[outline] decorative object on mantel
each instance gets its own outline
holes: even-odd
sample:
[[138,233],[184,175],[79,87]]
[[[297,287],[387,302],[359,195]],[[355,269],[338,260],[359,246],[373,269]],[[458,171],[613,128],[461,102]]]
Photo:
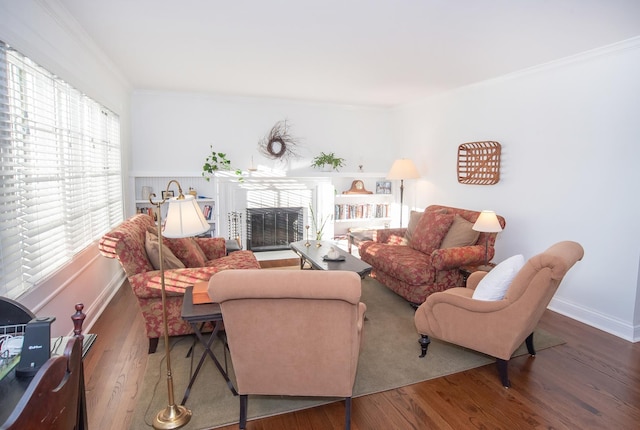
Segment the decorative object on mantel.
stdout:
[[268,134],[260,141],[258,145],[260,152],[268,158],[273,159],[287,159],[297,157],[296,147],[298,144],[298,139],[289,134],[289,126],[286,119],[283,121],[278,121],[272,128]]
[[251,164],[249,168],[248,169],[249,172],[254,172],[258,170],[256,166],[254,164],[254,160],[252,155],[251,158]]
[[352,183],[351,188],[348,190],[343,192],[343,194],[374,194],[370,191],[367,191],[362,180],[354,180]]
[[470,142],[459,145],[458,150],[458,159],[457,170],[458,182],[463,184],[486,185],[496,184],[499,180],[501,146],[498,142],[492,141],[483,141],[479,142]]
[[203,170],[202,175],[207,181],[210,181],[210,177],[214,175],[216,172],[223,171],[233,171],[239,177],[241,182],[244,179],[242,175],[242,170],[232,168],[230,160],[227,158],[226,153],[218,152],[214,150],[212,145],[210,145],[211,153],[206,157],[205,162],[203,166]]
[[391,181],[376,181],[376,194],[392,194]]
[[325,165],[329,167],[333,170],[338,171],[338,168],[345,166],[345,158],[336,157],[333,152],[326,154],[322,151],[321,154],[315,157],[311,166],[315,168],[325,168]]
[[402,229],[403,196],[404,188],[404,179],[418,179],[420,176],[414,164],[410,159],[403,158],[395,161],[385,179],[394,180],[400,179],[401,183],[400,188],[400,226]]

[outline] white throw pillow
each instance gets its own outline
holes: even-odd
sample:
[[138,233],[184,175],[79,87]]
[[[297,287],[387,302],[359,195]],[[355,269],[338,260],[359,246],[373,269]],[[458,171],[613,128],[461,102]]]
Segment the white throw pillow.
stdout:
[[523,255],[516,255],[507,259],[500,263],[487,274],[478,284],[473,294],[472,298],[477,300],[492,301],[502,300],[511,283],[516,275],[523,266],[525,262]]

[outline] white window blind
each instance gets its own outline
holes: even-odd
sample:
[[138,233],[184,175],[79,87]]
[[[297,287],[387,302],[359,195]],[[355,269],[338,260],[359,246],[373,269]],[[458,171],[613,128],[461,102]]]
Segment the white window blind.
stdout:
[[91,244],[112,226],[123,220],[119,117],[10,47],[0,42],[0,295],[15,299],[72,260],[75,255]]

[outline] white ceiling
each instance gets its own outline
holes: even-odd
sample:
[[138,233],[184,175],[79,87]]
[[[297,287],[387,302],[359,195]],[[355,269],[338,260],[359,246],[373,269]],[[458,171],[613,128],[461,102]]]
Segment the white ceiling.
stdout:
[[640,35],[640,0],[249,0],[57,0],[69,11],[136,89],[209,92],[218,94],[258,96],[377,106],[392,106],[418,100],[439,92],[492,78],[597,48]]

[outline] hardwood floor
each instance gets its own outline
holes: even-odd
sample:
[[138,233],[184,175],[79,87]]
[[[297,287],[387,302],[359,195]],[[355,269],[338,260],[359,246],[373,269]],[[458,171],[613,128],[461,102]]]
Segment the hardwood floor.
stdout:
[[[566,429],[637,429],[640,421],[640,343],[633,344],[547,310],[541,321],[541,327],[564,338],[567,344],[540,351],[535,358],[521,357],[511,360],[509,367],[512,388],[504,389],[499,382],[495,366],[491,365],[386,392],[353,399],[352,430],[391,429],[526,429],[533,428]],[[85,359],[89,428],[93,430],[128,429],[144,375],[147,358],[147,340],[144,334],[144,325],[129,285],[125,283],[91,330],[99,336]],[[342,429],[344,422],[344,402],[337,402],[324,406],[249,422],[247,430],[316,429]],[[238,429],[237,424],[221,428],[225,430]],[[420,350],[416,341],[416,354]]]

